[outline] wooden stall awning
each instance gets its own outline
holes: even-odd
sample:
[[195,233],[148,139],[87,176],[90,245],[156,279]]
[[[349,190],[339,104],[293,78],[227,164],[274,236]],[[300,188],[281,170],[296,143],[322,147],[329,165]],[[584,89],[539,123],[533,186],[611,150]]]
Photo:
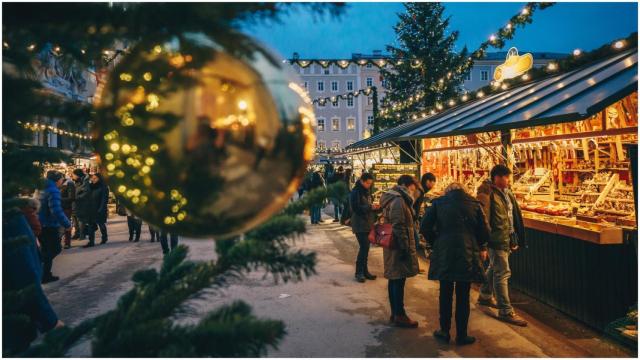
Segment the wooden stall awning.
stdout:
[[637,90],[638,86],[637,47],[573,71],[557,75],[521,86],[461,105],[438,114],[385,131],[371,138],[353,144],[347,149],[354,149],[373,146],[385,142],[486,132],[581,120],[598,112],[615,102]]

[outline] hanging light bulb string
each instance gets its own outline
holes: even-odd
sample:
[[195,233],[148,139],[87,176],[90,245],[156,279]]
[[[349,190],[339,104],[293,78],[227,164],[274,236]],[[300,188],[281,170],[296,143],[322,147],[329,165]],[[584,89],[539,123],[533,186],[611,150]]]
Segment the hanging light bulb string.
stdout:
[[42,123],[34,122],[28,122],[24,123],[21,121],[16,122],[25,128],[34,132],[43,131],[48,130],[58,135],[73,137],[80,139],[87,140],[93,140],[92,136],[84,134],[78,132],[68,131],[64,129],[61,129],[55,126]]
[[[434,115],[445,109],[445,106],[451,108],[469,101],[480,99],[486,96],[506,91],[514,86],[539,80],[548,76],[555,74],[574,70],[584,65],[612,55],[624,50],[637,46],[637,32],[633,32],[627,38],[615,40],[589,52],[576,49],[566,58],[550,62],[546,66],[539,68],[533,68],[520,76],[502,81],[491,81],[490,85],[481,88],[474,91],[466,92],[455,98],[448,99],[447,101],[437,101],[433,106],[418,110],[408,115],[409,119],[416,120],[419,118],[424,118],[428,115]],[[400,118],[401,115],[399,111],[407,108],[412,105],[425,96],[425,92],[419,92],[400,103],[389,104],[381,109],[380,116],[391,116],[395,114],[396,118]]]
[[369,96],[373,92],[371,87],[366,87],[368,88],[361,89],[343,94],[326,97],[322,97],[313,99],[312,103],[314,104],[325,105],[327,101],[336,102],[341,99],[345,100],[351,98],[357,97],[362,94],[362,95]]

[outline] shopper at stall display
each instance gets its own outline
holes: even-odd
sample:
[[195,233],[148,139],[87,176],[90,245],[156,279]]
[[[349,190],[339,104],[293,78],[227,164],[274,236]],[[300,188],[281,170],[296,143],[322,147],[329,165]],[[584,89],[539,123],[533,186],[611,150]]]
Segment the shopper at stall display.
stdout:
[[106,224],[108,212],[108,202],[109,190],[99,173],[95,173],[90,175],[90,201],[88,221],[88,232],[89,242],[84,247],[86,248],[95,246],[95,234],[99,227],[101,234],[101,244],[105,244],[108,240]]
[[[434,174],[430,172],[423,174],[420,180],[420,185],[416,191],[416,199],[413,207],[416,220],[416,224],[415,228],[416,230],[420,228],[420,221],[423,213],[422,211],[422,207],[425,199],[425,195],[435,186],[436,182],[436,178]],[[416,238],[416,249],[419,253],[421,251],[421,247],[419,235],[416,231],[415,240]],[[429,247],[429,243],[427,241],[427,247]]]
[[486,272],[487,282],[481,286],[479,301],[480,305],[495,307],[499,310],[498,316],[501,320],[519,326],[526,326],[527,322],[516,314],[510,302],[508,284],[511,273],[509,265],[509,254],[525,244],[525,236],[524,225],[521,212],[515,197],[509,188],[511,171],[508,167],[500,164],[494,166],[490,173],[490,179],[482,183],[477,191],[477,198],[481,203],[487,219],[487,224],[490,230],[490,237],[488,242],[490,265]]
[[[311,176],[308,187],[308,190],[311,191],[317,188],[325,186],[325,182],[322,176],[319,171],[314,171]],[[310,212],[311,224],[319,224],[321,219],[321,215],[322,205],[311,205]]]
[[429,280],[438,280],[440,284],[439,306],[440,324],[440,329],[434,332],[434,336],[448,343],[450,339],[453,296],[455,288],[456,300],[456,344],[463,345],[474,343],[476,338],[467,335],[467,328],[470,311],[469,299],[471,283],[485,283],[485,276],[481,261],[488,257],[487,244],[490,236],[481,203],[467,193],[462,184],[454,182],[445,189],[445,195],[434,200],[432,206],[427,209],[421,223],[420,231],[433,248],[428,275]]
[[404,308],[404,290],[406,278],[416,276],[419,271],[419,265],[415,248],[413,204],[414,200],[411,195],[417,188],[417,184],[412,175],[401,175],[398,180],[396,186],[382,195],[380,202],[384,217],[386,222],[391,223],[393,231],[393,246],[389,248],[383,248],[384,270],[384,276],[389,280],[388,285],[389,298],[391,309],[391,321],[395,326],[414,328],[418,326],[418,322],[410,319],[407,315]]
[[71,177],[75,184],[75,200],[72,206],[75,232],[71,239],[78,239],[83,240],[86,238],[88,230],[88,221],[91,210],[90,198],[91,192],[89,178],[82,169],[77,168],[73,170]]
[[43,267],[42,284],[59,280],[59,277],[53,275],[52,270],[53,260],[62,250],[61,245],[60,228],[69,229],[71,225],[70,221],[65,214],[62,208],[61,201],[61,197],[59,188],[62,187],[64,180],[63,174],[54,170],[49,170],[46,175],[46,186],[44,190],[40,195],[40,203],[39,220],[42,226],[42,230],[40,238]]
[[[341,218],[344,207],[342,200],[337,198],[332,198],[331,201],[333,205],[334,209],[334,222],[339,222]],[[329,183],[332,184],[339,182],[346,182],[345,174],[343,166],[339,166],[336,172],[334,172],[329,180]]]
[[[65,178],[65,181],[61,189],[61,195],[62,207],[64,212],[67,217],[71,220],[73,219],[73,207],[75,200],[76,192],[75,188],[75,184],[73,180],[69,178]],[[64,236],[64,248],[67,249],[71,248],[71,227],[65,231]]]
[[374,213],[380,206],[372,204],[370,190],[373,184],[373,176],[368,173],[363,173],[352,190],[349,195],[349,206],[351,214],[350,224],[358,242],[359,248],[356,259],[355,272],[355,277],[357,281],[362,283],[366,280],[375,280],[377,277],[369,272],[368,267],[368,256],[370,245],[368,237],[374,222]]

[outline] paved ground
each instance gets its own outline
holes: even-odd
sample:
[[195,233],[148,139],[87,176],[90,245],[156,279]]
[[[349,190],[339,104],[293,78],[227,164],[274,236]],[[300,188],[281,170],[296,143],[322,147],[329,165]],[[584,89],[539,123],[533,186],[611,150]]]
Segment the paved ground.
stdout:
[[[636,357],[635,353],[616,345],[589,329],[539,304],[523,296],[513,295],[519,311],[531,324],[526,328],[513,327],[491,318],[472,305],[469,332],[478,338],[478,343],[467,347],[439,344],[431,334],[437,327],[437,283],[427,280],[423,274],[408,280],[405,300],[408,313],[421,323],[419,329],[398,329],[387,325],[389,315],[386,282],[383,278],[362,284],[353,280],[353,262],[356,252],[356,242],[349,229],[326,220],[322,225],[309,225],[309,233],[296,246],[316,251],[318,255],[318,274],[300,283],[276,284],[261,273],[251,273],[242,281],[227,288],[222,295],[212,295],[194,303],[202,314],[234,299],[241,299],[252,305],[257,316],[284,320],[288,334],[278,349],[270,351],[269,355],[276,357]],[[126,223],[119,217],[109,223],[110,243],[90,249],[78,248],[84,243],[74,242],[74,248],[65,251],[54,261],[54,274],[61,276],[61,281],[45,285],[45,290],[59,315],[66,323],[73,324],[114,307],[119,296],[131,286],[130,275],[138,269],[159,266],[162,257],[159,243],[150,243],[146,228],[141,243],[127,242]],[[211,259],[214,253],[212,240],[181,240],[191,248],[193,259]],[[370,268],[374,274],[382,274],[382,250],[374,247],[370,255]],[[70,351],[72,356],[89,356],[89,345],[85,342]],[[523,308],[535,310],[541,314],[528,314]],[[427,269],[427,264],[421,260],[421,267]],[[198,320],[186,317],[185,322]],[[478,298],[474,289],[472,299]]]

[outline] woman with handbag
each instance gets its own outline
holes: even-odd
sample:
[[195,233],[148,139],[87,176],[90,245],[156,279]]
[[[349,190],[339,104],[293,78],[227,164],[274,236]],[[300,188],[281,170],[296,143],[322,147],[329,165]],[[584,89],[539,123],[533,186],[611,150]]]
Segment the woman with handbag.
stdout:
[[467,328],[470,309],[469,300],[471,283],[484,283],[485,277],[481,261],[487,258],[487,244],[489,237],[489,231],[480,202],[468,194],[461,183],[452,183],[445,190],[445,195],[433,201],[422,221],[420,231],[433,248],[428,275],[429,280],[439,280],[440,284],[439,306],[440,318],[440,329],[434,332],[435,337],[448,343],[450,339],[449,333],[451,325],[453,295],[455,287],[456,299],[456,341],[459,346],[474,343],[476,338],[467,335]]
[[407,315],[404,308],[404,290],[406,278],[415,276],[420,271],[416,252],[413,207],[413,194],[417,188],[416,180],[411,175],[401,175],[397,181],[397,185],[382,195],[380,202],[383,212],[384,221],[392,225],[392,243],[383,248],[384,268],[384,276],[389,280],[388,285],[389,298],[391,310],[391,322],[399,327],[417,328],[418,322],[410,319]]

